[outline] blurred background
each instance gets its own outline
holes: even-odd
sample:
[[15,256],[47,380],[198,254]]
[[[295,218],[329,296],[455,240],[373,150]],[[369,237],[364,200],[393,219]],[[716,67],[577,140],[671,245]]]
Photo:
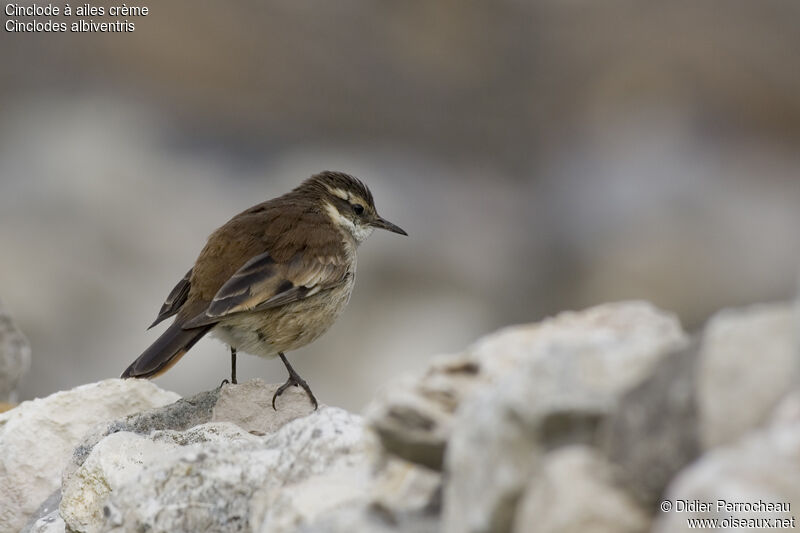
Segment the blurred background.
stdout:
[[[408,239],[378,231],[360,249],[358,282],[348,310],[325,337],[288,357],[323,402],[358,410],[388,379],[420,368],[433,354],[456,351],[499,327],[612,300],[641,298],[678,313],[686,328],[696,328],[718,308],[792,297],[796,281],[800,216],[800,3],[793,0],[672,2],[550,0],[339,2],[173,0],[149,3],[148,17],[123,17],[136,24],[135,33],[0,34],[0,299],[32,342],[33,363],[19,394],[23,400],[119,374],[165,327],[145,331],[169,291],[191,265],[209,233],[243,208],[285,192],[319,169],[350,171],[371,185],[380,213],[409,231]],[[185,395],[214,387],[229,373],[228,349],[215,339],[205,339],[157,384]],[[240,379],[285,380],[281,363],[240,356]]]

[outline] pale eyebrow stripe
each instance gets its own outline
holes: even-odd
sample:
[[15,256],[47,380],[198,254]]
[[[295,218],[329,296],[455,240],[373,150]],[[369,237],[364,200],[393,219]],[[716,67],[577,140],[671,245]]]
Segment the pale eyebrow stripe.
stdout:
[[350,194],[346,191],[343,190],[339,188],[334,188],[328,187],[328,190],[333,194],[340,198],[344,199],[345,200],[349,200],[350,198]]

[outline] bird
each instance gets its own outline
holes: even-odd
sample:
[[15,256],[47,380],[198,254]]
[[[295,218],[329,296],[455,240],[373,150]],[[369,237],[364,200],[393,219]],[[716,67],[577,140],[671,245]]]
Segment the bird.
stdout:
[[236,215],[211,234],[192,267],[170,292],[150,328],[173,316],[173,322],[122,374],[121,378],[153,378],[169,370],[207,333],[216,336],[231,348],[231,383],[237,383],[236,358],[239,351],[266,358],[280,357],[290,376],[274,393],[271,404],[290,386],[301,386],[316,411],[318,403],[308,384],[294,369],[284,354],[309,344],[328,330],[346,307],[354,286],[357,262],[357,249],[376,228],[407,236],[403,229],[378,215],[370,188],[354,176],[339,171],[323,171],[310,177],[286,194],[258,204]]

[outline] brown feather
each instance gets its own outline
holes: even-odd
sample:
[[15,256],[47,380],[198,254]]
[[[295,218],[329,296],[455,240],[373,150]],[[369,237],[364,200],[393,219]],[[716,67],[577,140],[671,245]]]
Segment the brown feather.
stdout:
[[212,326],[188,330],[183,329],[178,323],[174,323],[122,373],[122,378],[152,378],[164,372],[177,362],[192,346],[210,330]]
[[191,275],[188,299],[194,308],[200,307],[201,311],[195,315],[181,310],[178,320],[187,328],[210,324],[229,314],[289,303],[318,287],[314,292],[334,286],[345,279],[350,259],[344,252],[349,248],[343,245],[343,234],[331,224],[328,215],[319,208],[320,202],[315,188],[313,195],[299,188],[284,196],[265,202],[242,212],[212,234],[198,258]]
[[155,320],[147,329],[150,329],[167,318],[176,314],[185,302],[188,296],[190,288],[190,279],[192,272],[191,268],[186,274],[176,285],[168,295]]

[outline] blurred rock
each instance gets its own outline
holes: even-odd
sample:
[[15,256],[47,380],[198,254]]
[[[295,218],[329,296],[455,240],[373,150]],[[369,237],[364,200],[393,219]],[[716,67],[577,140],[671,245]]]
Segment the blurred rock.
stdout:
[[800,384],[800,349],[796,311],[791,304],[768,304],[739,309],[727,309],[719,312],[711,319],[703,335],[698,377],[701,438],[703,446],[707,449],[732,442],[764,422],[783,397]]
[[53,394],[45,398],[24,402],[15,408],[0,415],[0,495],[0,531],[19,531],[44,499],[59,487],[61,472],[74,448],[89,429],[98,423],[148,408],[173,402],[179,398],[176,394],[162,390],[148,381],[112,379]]
[[55,510],[34,522],[30,527],[23,530],[19,533],[64,533],[66,529],[66,524],[59,514],[57,510]]
[[[298,533],[350,533],[354,532],[373,533],[438,533],[440,525],[439,514],[434,512],[397,513],[376,504],[365,506],[351,506],[332,510],[312,523],[297,530]],[[272,533],[270,529],[261,533]]]
[[[675,533],[698,529],[688,527],[687,518],[715,518],[722,520],[731,517],[742,519],[766,518],[791,520],[800,506],[800,402],[800,394],[794,393],[780,404],[770,425],[735,442],[712,450],[676,477],[669,487],[665,497],[674,505],[677,499],[689,501],[712,502],[711,512],[676,511],[662,512],[658,515],[653,529],[654,533]],[[716,507],[718,500],[736,503],[756,503],[760,501],[781,504],[789,504],[792,512],[745,512],[723,509],[718,511]],[[753,527],[749,529],[786,530],[788,526],[771,528]],[[731,526],[723,529],[734,530],[740,528]]]
[[383,390],[367,409],[367,417],[371,426],[378,434],[384,447],[389,452],[405,459],[437,470],[441,470],[445,446],[451,434],[455,411],[463,399],[480,383],[486,383],[488,378],[481,372],[478,363],[468,355],[442,356],[433,361],[421,377],[406,376]]
[[[27,483],[31,470],[63,481],[58,492],[52,483],[31,498],[44,503],[17,516],[5,507],[3,530],[33,532],[241,531],[259,533],[425,533],[648,532],[660,499],[739,502],[768,501],[800,504],[800,391],[758,367],[766,363],[793,373],[792,350],[795,324],[789,306],[771,305],[720,313],[696,342],[689,342],[675,317],[643,302],[620,302],[562,314],[536,324],[507,328],[484,338],[458,355],[436,358],[419,377],[407,377],[390,386],[370,405],[368,422],[344,410],[326,406],[314,411],[301,389],[289,388],[273,411],[270,400],[277,385],[255,380],[239,385],[227,385],[191,397],[94,425],[84,421],[86,391],[125,386],[153,396],[158,389],[148,382],[112,380],[58,394],[62,401],[47,399],[78,436],[60,445],[56,459],[11,463],[13,478],[0,478],[0,483]],[[703,394],[716,406],[727,397],[732,418],[748,397],[735,402],[723,377],[734,375],[745,392],[777,385],[775,390],[756,399],[758,410],[725,424],[720,410],[702,414],[700,399]],[[45,419],[44,406],[34,410],[26,403],[0,417],[0,453],[9,449],[9,427],[19,434],[34,417],[13,418],[26,411]],[[657,532],[683,531],[692,513],[672,512],[657,515]],[[704,450],[700,437],[707,433],[731,440]],[[92,402],[113,404],[136,396],[130,391]],[[752,358],[746,347],[766,347],[762,357]],[[164,404],[176,396],[161,391]],[[753,519],[754,513],[733,515]]]
[[26,525],[19,533],[30,533],[38,531],[64,531],[65,524],[58,511],[59,506],[61,499],[61,489],[59,488],[50,495],[39,507],[33,514]]
[[251,502],[251,524],[255,533],[294,533],[300,525],[306,531],[334,531],[342,533],[362,532],[367,533],[384,530],[396,532],[435,531],[439,521],[439,509],[428,510],[440,486],[440,476],[417,466],[395,460],[377,467],[373,462],[371,439],[366,435],[363,457],[353,456],[346,466],[336,468],[284,485],[265,485],[256,492]]
[[444,495],[443,531],[457,533],[510,530],[517,502],[529,479],[535,472],[542,454],[561,445],[577,443],[595,443],[598,425],[615,409],[622,395],[649,375],[659,360],[687,342],[677,318],[642,302],[623,302],[603,305],[580,312],[568,312],[534,325],[509,328],[484,339],[466,351],[485,376],[487,385],[479,387],[463,400],[455,411],[451,434],[445,454],[445,471],[448,479]]
[[[574,314],[565,313],[556,319],[534,326],[511,328],[482,341],[459,355],[438,357],[421,376],[405,376],[383,390],[367,409],[368,422],[377,432],[387,450],[410,461],[437,469],[441,468],[445,447],[453,429],[456,411],[463,400],[478,391],[491,387],[499,380],[511,375],[526,358],[547,358],[536,353],[546,342],[557,342],[558,328],[564,328],[562,333],[579,326],[581,319]],[[597,322],[598,328],[606,321],[607,332],[618,326],[613,320],[633,320],[636,313],[646,315],[654,311],[645,303],[619,304],[621,315],[613,319],[615,305],[602,306],[586,312],[586,323]],[[683,337],[676,319],[663,317],[665,322],[649,325],[657,329],[651,333],[655,336],[662,335],[679,343]],[[637,372],[635,366],[621,371],[622,380],[631,372]]]
[[541,470],[532,481],[520,501],[514,522],[513,533],[643,533],[649,529],[649,517],[626,492],[615,485],[613,467],[594,450],[585,446],[566,446],[543,457]]
[[617,469],[617,476],[635,499],[647,509],[654,509],[665,488],[674,475],[698,456],[700,451],[696,390],[696,373],[698,354],[698,342],[692,344],[674,354],[659,361],[650,377],[623,395],[618,408],[604,425],[601,448]]
[[[0,404],[17,402],[17,387],[22,376],[29,370],[31,362],[30,346],[26,338],[3,308],[0,302]],[[7,409],[0,409],[1,413]]]
[[[379,532],[432,533],[439,531],[441,508],[441,474],[392,457],[379,452],[377,456],[371,457],[369,468],[370,495],[330,509],[303,526],[300,531],[323,533]],[[271,533],[273,529],[264,529],[261,533]],[[371,439],[371,447],[378,444]]]

